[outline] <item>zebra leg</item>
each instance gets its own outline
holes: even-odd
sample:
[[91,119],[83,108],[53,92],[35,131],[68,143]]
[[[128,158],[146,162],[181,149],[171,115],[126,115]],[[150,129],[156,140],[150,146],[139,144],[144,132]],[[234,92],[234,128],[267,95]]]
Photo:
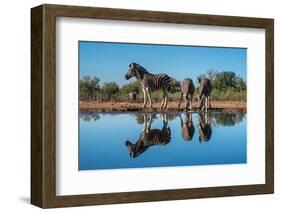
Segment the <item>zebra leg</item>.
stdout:
[[207,113],[208,109],[208,99],[209,98],[205,97],[205,110]]
[[146,93],[147,93],[150,106],[150,109],[152,107],[152,103],[150,90],[147,88],[146,89]]
[[189,100],[187,96],[185,96],[185,111],[187,111],[188,110]]
[[143,130],[143,132],[148,133],[150,129],[151,125],[151,114],[149,117],[149,121],[147,118],[147,114],[143,114],[143,119],[144,123],[143,121],[144,124],[142,132]]
[[180,113],[179,114],[181,125],[182,128],[183,126],[183,120]]
[[168,99],[167,101],[168,97],[168,93],[166,89],[162,92],[164,92],[164,103],[163,108],[166,108],[168,103]]
[[210,100],[210,96],[206,97],[208,98],[208,108],[211,108]]
[[150,113],[149,115],[149,121],[148,130],[152,129],[151,128],[152,121],[152,117]]
[[144,99],[143,108],[145,108],[147,103],[147,100],[146,91],[147,90],[143,89],[143,94],[144,98],[143,96]]
[[208,111],[209,105],[209,98],[210,97],[206,96],[206,111]]
[[163,99],[162,99],[160,108],[162,109],[164,105],[165,96],[163,91]]
[[192,115],[193,114],[189,113],[189,119],[188,117],[190,123],[191,121],[192,123]]
[[203,102],[203,98],[202,100],[203,97],[198,95],[198,110],[201,111],[203,107],[203,103],[202,105]]
[[189,95],[189,110],[192,110],[192,97],[193,96]]
[[183,92],[181,92],[180,99],[178,106],[178,110],[179,109],[183,98]]
[[166,128],[168,124],[167,115],[165,112],[163,115],[163,126]]
[[143,132],[147,132],[148,128],[147,127],[147,118],[146,114],[143,114],[144,124]]
[[205,109],[205,101],[206,103],[205,97],[206,96],[202,95],[199,100],[200,100],[199,110],[202,111],[206,110]]
[[210,114],[208,113],[206,113],[206,123],[209,124],[210,124]]

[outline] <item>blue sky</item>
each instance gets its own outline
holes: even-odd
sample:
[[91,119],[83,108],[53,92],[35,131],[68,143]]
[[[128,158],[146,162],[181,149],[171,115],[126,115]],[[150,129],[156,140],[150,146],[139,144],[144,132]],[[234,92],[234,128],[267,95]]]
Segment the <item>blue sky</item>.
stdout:
[[93,76],[98,77],[101,81],[101,85],[105,82],[115,81],[117,83],[121,86],[134,80],[134,79],[126,81],[124,77],[128,70],[128,65],[133,62],[136,62],[146,68],[149,72],[154,74],[161,73],[165,73],[179,80],[181,80],[188,77],[193,79],[196,84],[196,79],[200,74],[207,73],[208,70],[225,71],[233,71],[239,76],[246,80],[247,49],[243,48],[202,47],[198,46],[186,46],[164,45],[114,43],[104,42],[93,42],[79,41],[79,70],[80,79],[86,76]]

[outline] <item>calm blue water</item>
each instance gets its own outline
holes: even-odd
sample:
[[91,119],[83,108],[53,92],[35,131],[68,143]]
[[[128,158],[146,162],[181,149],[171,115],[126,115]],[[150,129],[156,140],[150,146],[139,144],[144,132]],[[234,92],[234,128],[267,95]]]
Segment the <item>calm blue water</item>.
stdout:
[[[222,113],[204,113],[200,114],[196,113],[188,114],[184,113],[152,114],[145,114],[141,113],[80,113],[80,131],[79,154],[79,170],[86,170],[124,168],[158,167],[163,166],[182,166],[222,164],[237,164],[246,163],[247,158],[246,151],[246,114]],[[148,127],[151,119],[151,127],[142,132],[146,123]],[[138,140],[142,133],[144,140]],[[182,119],[183,126],[180,124]]]

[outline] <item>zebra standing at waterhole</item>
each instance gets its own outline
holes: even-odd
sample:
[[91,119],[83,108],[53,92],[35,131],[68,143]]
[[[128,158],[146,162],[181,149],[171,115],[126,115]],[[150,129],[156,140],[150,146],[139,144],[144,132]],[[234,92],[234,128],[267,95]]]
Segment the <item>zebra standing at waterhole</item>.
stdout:
[[210,97],[212,89],[211,81],[207,78],[203,77],[203,78],[198,77],[198,80],[200,84],[199,89],[199,96],[198,94],[199,102],[199,110],[203,110],[207,111],[209,107],[210,108],[211,108],[210,101]]
[[129,69],[125,77],[126,80],[130,79],[131,77],[135,77],[140,83],[142,88],[143,94],[144,99],[143,108],[145,108],[147,103],[147,97],[151,108],[152,107],[151,92],[156,91],[161,89],[163,92],[163,97],[161,105],[161,108],[166,108],[167,104],[168,95],[168,91],[171,87],[171,83],[173,80],[171,77],[166,74],[152,74],[148,72],[145,68],[136,63],[132,63],[129,65]]
[[189,107],[190,110],[192,110],[192,101],[195,89],[195,87],[192,80],[193,79],[187,78],[181,82],[181,93],[180,100],[178,106],[179,109],[183,98],[184,96],[186,104],[185,107],[186,111]]

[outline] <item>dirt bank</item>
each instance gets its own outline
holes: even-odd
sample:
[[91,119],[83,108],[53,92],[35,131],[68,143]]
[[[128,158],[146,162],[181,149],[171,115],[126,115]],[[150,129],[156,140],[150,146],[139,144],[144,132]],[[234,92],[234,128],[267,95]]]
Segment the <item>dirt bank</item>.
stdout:
[[[174,111],[184,111],[184,105],[183,103],[180,109],[177,108],[178,102],[169,102],[167,108],[164,110],[160,110],[160,103],[154,103],[152,108],[146,107],[146,109],[142,109],[142,103],[138,103],[118,102],[102,102],[90,101],[88,102],[84,101],[80,101],[80,111],[83,112],[123,112],[144,111],[148,112],[167,111],[165,112]],[[215,101],[211,102],[211,111],[218,111],[235,112],[246,111],[246,102],[232,101]],[[197,103],[193,103],[193,110],[196,111],[198,110]]]

